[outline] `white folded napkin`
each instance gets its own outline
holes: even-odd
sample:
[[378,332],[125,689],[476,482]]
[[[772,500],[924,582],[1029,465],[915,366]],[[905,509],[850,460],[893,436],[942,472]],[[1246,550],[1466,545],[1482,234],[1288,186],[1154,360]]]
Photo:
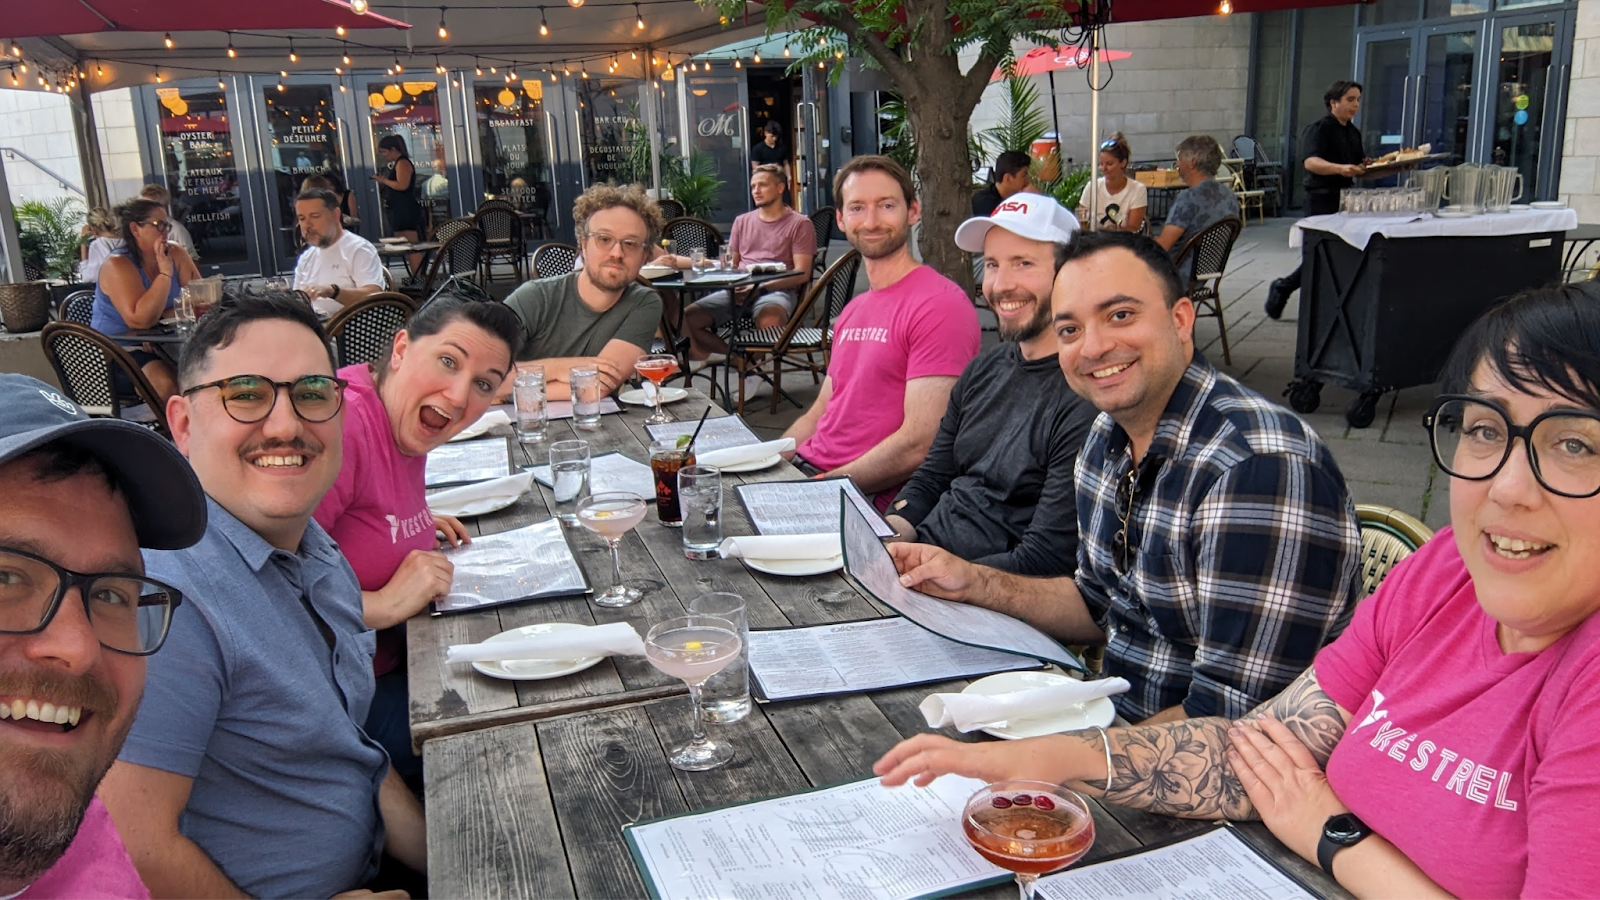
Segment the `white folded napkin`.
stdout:
[[459,517],[479,514],[473,511],[487,501],[518,498],[530,487],[533,476],[532,470],[516,474],[461,486],[430,494],[426,500],[432,513]]
[[827,560],[842,554],[840,534],[836,532],[798,535],[744,536],[725,538],[719,546],[719,555],[723,558],[746,558],[762,560]]
[[751,273],[781,272],[785,271],[789,268],[785,263],[779,262],[756,262],[748,264],[745,268]]
[[455,441],[463,440],[479,436],[485,433],[491,428],[498,425],[508,425],[513,424],[514,420],[506,410],[499,408],[489,410],[476,421],[468,426],[450,440]]
[[646,653],[643,641],[631,624],[623,622],[569,629],[510,640],[448,646],[446,663],[471,662],[500,662],[512,660],[564,660],[613,655],[642,656]]
[[958,693],[933,693],[918,706],[930,727],[936,728],[954,725],[959,731],[968,732],[987,727],[1004,727],[1013,722],[1026,720],[1053,713],[1064,707],[1126,692],[1131,688],[1129,682],[1119,676],[1091,681],[1076,681],[988,696]]
[[792,437],[777,440],[707,451],[703,453],[696,452],[696,462],[701,465],[718,466],[731,466],[762,461],[776,454],[793,451],[796,443]]

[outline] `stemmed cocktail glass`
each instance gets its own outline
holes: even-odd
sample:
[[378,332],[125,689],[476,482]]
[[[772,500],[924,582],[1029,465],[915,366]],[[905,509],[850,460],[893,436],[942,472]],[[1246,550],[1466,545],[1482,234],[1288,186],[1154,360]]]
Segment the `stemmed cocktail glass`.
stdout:
[[613,567],[613,576],[610,588],[604,593],[594,598],[595,605],[612,608],[628,606],[638,601],[642,595],[639,590],[623,586],[620,565],[619,547],[621,538],[644,518],[646,508],[644,499],[635,493],[618,491],[595,493],[578,503],[576,511],[578,521],[585,527],[605,538],[610,548]]
[[726,619],[703,615],[690,615],[664,620],[650,629],[645,641],[647,659],[658,670],[682,680],[688,685],[692,704],[691,740],[669,750],[669,761],[675,768],[688,771],[704,771],[726,764],[734,757],[732,746],[709,740],[706,736],[702,708],[702,689],[706,681],[736,659],[742,647],[738,628]]
[[967,839],[978,853],[995,865],[1014,872],[1023,900],[1032,900],[1038,876],[1065,867],[1079,860],[1093,845],[1095,834],[1092,813],[1081,796],[1056,784],[1024,780],[994,782],[974,793],[964,806],[962,826]]
[[636,371],[654,384],[655,390],[652,399],[653,413],[644,421],[648,424],[659,424],[675,421],[664,409],[661,402],[661,391],[663,382],[678,370],[677,358],[669,354],[650,354],[637,358],[635,365]]

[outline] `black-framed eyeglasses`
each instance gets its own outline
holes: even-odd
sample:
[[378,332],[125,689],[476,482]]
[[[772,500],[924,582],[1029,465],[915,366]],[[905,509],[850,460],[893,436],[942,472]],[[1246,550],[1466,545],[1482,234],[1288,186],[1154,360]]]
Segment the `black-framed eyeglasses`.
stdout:
[[1423,419],[1436,462],[1449,476],[1477,482],[1494,477],[1509,459],[1514,441],[1520,437],[1527,447],[1529,465],[1538,483],[1553,494],[1580,499],[1600,495],[1600,413],[1584,410],[1551,410],[1540,414],[1524,425],[1514,425],[1503,409],[1488,400],[1466,395],[1445,395],[1438,398]]
[[47,628],[59,610],[69,588],[78,587],[92,631],[102,646],[120,653],[142,656],[156,652],[162,646],[170,627],[172,615],[182,600],[181,592],[158,581],[137,575],[116,573],[78,573],[38,556],[18,550],[0,548],[0,633],[22,635],[39,633]]
[[173,228],[173,223],[169,220],[164,220],[160,221],[142,221],[138,223],[148,227],[153,227],[165,233],[171,232]]
[[224,408],[231,417],[242,424],[253,424],[266,419],[273,412],[280,389],[287,389],[294,411],[302,420],[313,423],[327,422],[341,410],[347,380],[327,375],[306,375],[292,382],[275,381],[259,375],[239,375],[187,388],[181,393],[186,397],[211,388],[219,388]]
[[620,244],[627,256],[641,256],[649,246],[646,242],[626,238],[620,239],[612,235],[602,232],[588,233],[586,237],[604,254],[609,254],[614,247]]

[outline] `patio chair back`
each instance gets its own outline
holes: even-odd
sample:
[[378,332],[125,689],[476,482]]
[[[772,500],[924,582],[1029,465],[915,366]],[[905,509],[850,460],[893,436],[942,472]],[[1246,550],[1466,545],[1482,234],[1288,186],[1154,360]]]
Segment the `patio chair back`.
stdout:
[[478,228],[483,231],[485,239],[482,264],[484,282],[492,280],[494,262],[503,261],[511,265],[513,274],[519,281],[523,279],[525,272],[526,249],[521,220],[512,206],[504,201],[493,200],[484,202],[473,216]]
[[666,239],[674,241],[677,254],[686,256],[694,249],[703,249],[708,257],[715,256],[722,243],[722,236],[716,227],[710,223],[697,218],[684,216],[672,219],[665,224],[663,235]]
[[53,319],[57,321],[67,321],[89,326],[92,322],[92,314],[95,292],[91,290],[80,290],[67,295],[55,309]]
[[685,209],[681,202],[669,198],[659,200],[658,205],[664,217],[669,220],[685,216]]
[[338,311],[326,324],[326,331],[334,343],[340,367],[360,363],[375,362],[387,359],[395,335],[416,310],[416,303],[409,297],[400,293],[380,292]]
[[574,271],[578,257],[578,249],[572,245],[551,242],[540,246],[533,254],[532,263],[535,277],[542,279],[568,274]]
[[1242,222],[1238,217],[1228,216],[1216,222],[1185,240],[1174,257],[1180,272],[1184,271],[1190,258],[1194,261],[1188,294],[1196,309],[1196,316],[1217,317],[1225,364],[1231,364],[1231,351],[1228,344],[1220,287],[1233,247],[1242,228]]
[[415,298],[426,298],[445,281],[451,278],[472,281],[476,278],[484,245],[483,232],[475,227],[470,226],[446,240],[436,253],[424,282],[419,288],[406,287],[405,293]]
[[1258,160],[1260,148],[1258,142],[1252,137],[1245,135],[1235,136],[1233,143],[1235,157],[1246,162],[1254,162]]
[[439,223],[434,232],[434,240],[441,243],[447,242],[452,238],[476,225],[474,219],[470,217],[457,217]]
[[815,230],[816,252],[812,271],[813,276],[825,272],[829,246],[835,223],[835,208],[831,206],[825,206],[812,213],[809,217]]
[[[92,415],[127,418],[153,428],[164,436],[171,438],[163,403],[138,364],[125,349],[107,336],[87,326],[74,322],[59,321],[46,324],[40,336],[45,354],[67,396]],[[120,370],[134,388],[134,397],[129,398],[118,395],[114,373]],[[145,408],[140,416],[125,416],[124,412],[141,405]]]
[[1360,572],[1362,584],[1360,598],[1371,596],[1391,569],[1433,537],[1433,531],[1416,518],[1396,508],[1376,504],[1356,503],[1356,509],[1361,535]]

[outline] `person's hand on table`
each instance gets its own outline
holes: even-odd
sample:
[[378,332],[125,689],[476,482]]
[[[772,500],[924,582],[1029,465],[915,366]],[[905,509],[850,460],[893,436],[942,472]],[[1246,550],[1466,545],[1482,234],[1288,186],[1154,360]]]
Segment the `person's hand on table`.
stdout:
[[1287,846],[1309,861],[1316,861],[1318,844],[1324,824],[1329,817],[1349,811],[1332,790],[1325,774],[1304,744],[1283,724],[1268,714],[1254,719],[1235,722],[1229,732],[1228,762],[1239,779],[1256,811],[1272,833]]
[[927,544],[898,542],[886,545],[897,569],[901,573],[900,582],[905,587],[917,589],[933,596],[959,601],[965,599],[976,585],[980,577],[978,567],[944,549]]
[[472,542],[470,536],[460,520],[452,516],[435,513],[433,518],[436,529],[443,537],[444,541],[451,547],[455,547]]
[[453,565],[441,551],[412,550],[405,558],[387,584],[375,593],[380,599],[380,609],[364,611],[370,625],[375,621],[395,624],[405,621],[422,610],[431,600],[449,593],[453,578]]
[[1058,735],[1020,740],[965,743],[935,734],[920,734],[900,742],[874,764],[873,769],[885,786],[893,787],[909,783],[922,788],[939,776],[952,773],[990,783],[1010,779],[1031,779],[1054,783],[1064,780],[1063,745]]

